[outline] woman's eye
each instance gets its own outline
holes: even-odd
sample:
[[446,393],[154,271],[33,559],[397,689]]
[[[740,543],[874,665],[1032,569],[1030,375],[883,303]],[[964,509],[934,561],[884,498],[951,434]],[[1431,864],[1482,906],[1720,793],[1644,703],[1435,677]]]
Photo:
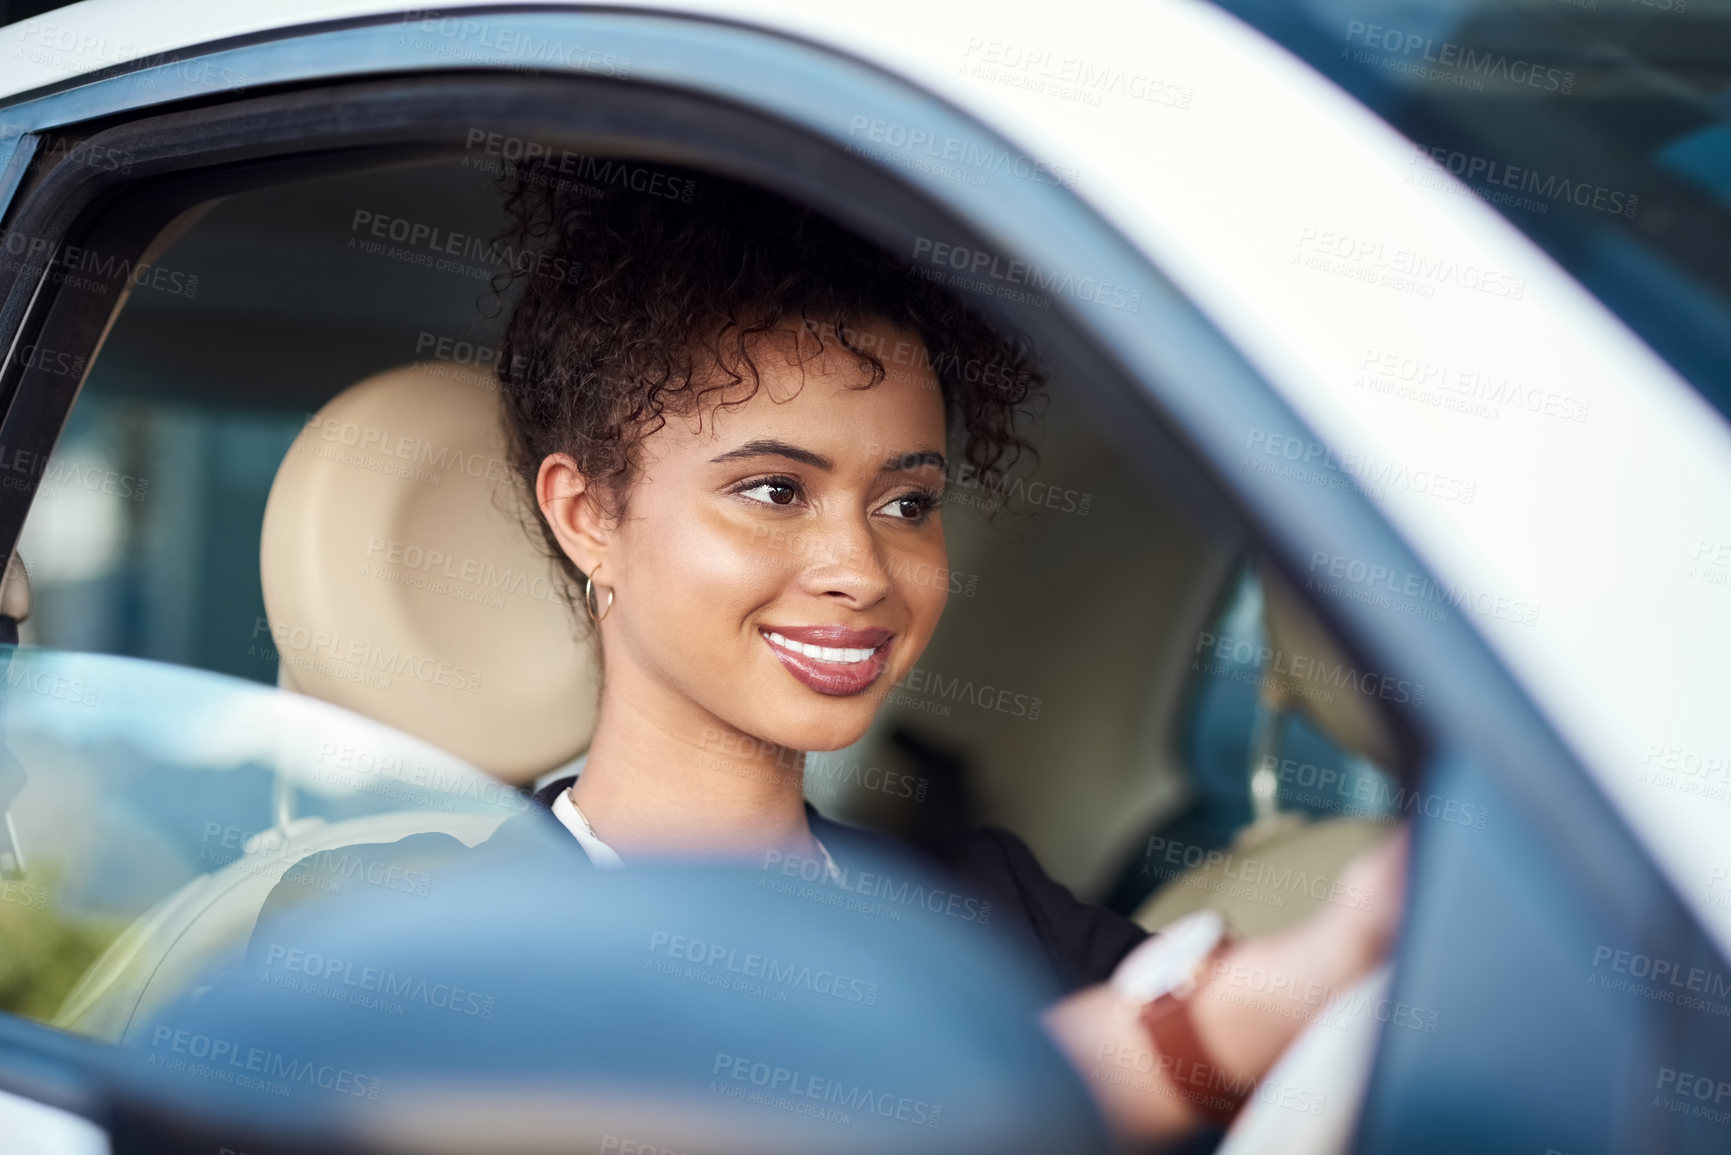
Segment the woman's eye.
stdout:
[[798,487],[789,479],[766,479],[736,492],[760,503],[784,506],[793,504],[798,499]]
[[882,510],[894,518],[915,521],[924,520],[939,504],[933,494],[914,492],[901,495],[886,503]]

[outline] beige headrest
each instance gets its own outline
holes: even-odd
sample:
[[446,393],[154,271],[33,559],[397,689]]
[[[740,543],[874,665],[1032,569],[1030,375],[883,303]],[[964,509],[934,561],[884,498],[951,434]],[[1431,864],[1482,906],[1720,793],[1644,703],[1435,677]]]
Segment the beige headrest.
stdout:
[[[1349,686],[1330,684],[1323,693],[1313,695],[1288,692],[1300,682],[1271,677],[1264,682],[1264,698],[1273,698],[1271,705],[1297,708],[1316,724],[1323,734],[1348,753],[1358,754],[1383,769],[1395,769],[1398,749],[1383,717],[1373,705],[1371,697]],[[1307,669],[1319,661],[1325,669],[1363,669],[1347,659],[1295,590],[1271,566],[1258,566],[1264,601],[1264,618],[1271,647],[1291,660],[1303,658]]]
[[309,419],[278,469],[264,514],[260,578],[282,686],[347,707],[438,745],[507,781],[523,782],[576,756],[587,746],[595,721],[599,680],[592,649],[561,595],[566,579],[532,538],[505,454],[497,410],[497,382],[490,374],[450,364],[408,366],[378,374],[345,390]]

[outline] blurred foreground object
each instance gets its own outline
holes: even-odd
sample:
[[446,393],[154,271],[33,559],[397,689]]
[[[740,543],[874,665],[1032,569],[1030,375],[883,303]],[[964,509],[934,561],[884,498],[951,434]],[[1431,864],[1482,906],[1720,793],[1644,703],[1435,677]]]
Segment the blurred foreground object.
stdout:
[[[549,819],[532,836],[433,865],[427,894],[381,890],[304,904],[259,926],[248,962],[162,1012],[138,1041],[144,1078],[129,1109],[188,1149],[243,1142],[251,1154],[316,1151],[545,1153],[634,1149],[713,1153],[1104,1151],[1104,1133],[1075,1074],[1035,1024],[1048,992],[1013,957],[990,925],[944,915],[944,883],[902,860],[834,882],[808,876],[803,863],[771,852],[761,864],[643,865],[624,872],[594,871]],[[166,1101],[194,1090],[206,1101],[202,1125]]]

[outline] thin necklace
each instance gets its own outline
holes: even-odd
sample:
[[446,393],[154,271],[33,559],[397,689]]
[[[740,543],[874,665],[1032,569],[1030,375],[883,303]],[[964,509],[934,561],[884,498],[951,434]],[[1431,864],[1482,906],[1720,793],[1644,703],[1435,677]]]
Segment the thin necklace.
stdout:
[[[570,793],[570,787],[563,793],[572,812],[590,839],[616,857],[620,857],[615,850],[601,839]],[[842,873],[827,848],[814,833],[813,838],[824,859],[828,876],[832,880],[840,881]]]

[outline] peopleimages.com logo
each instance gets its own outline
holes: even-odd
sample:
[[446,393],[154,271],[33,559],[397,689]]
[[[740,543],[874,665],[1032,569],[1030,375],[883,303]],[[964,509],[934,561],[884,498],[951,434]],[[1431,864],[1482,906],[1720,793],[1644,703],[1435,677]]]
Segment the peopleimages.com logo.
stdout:
[[1631,218],[1638,212],[1639,197],[1633,193],[1600,185],[1591,181],[1539,170],[1469,153],[1443,145],[1415,144],[1414,165],[1433,163],[1437,169],[1445,169],[1469,185],[1495,186],[1493,192],[1507,191],[1518,195],[1514,199],[1490,198],[1496,203],[1546,212],[1550,203],[1564,203]]
[[696,939],[658,930],[651,933],[648,953],[678,963],[686,963],[715,972],[717,977],[740,980],[739,990],[766,985],[784,1002],[787,991],[803,991],[810,994],[868,1006],[876,1005],[880,984],[836,970],[740,949],[734,945]]
[[1341,690],[1403,704],[1422,705],[1426,694],[1424,685],[1343,663],[1325,655],[1308,655],[1268,645],[1260,641],[1201,631],[1193,651],[1192,670],[1217,675],[1224,664],[1246,667],[1283,681],[1290,691],[1331,701],[1330,690]]
[[[717,1053],[710,1074],[718,1081],[711,1086],[716,1093],[742,1092],[731,1096],[800,1114],[842,1123],[849,1121],[851,1111],[933,1128],[939,1126],[943,1112],[941,1105],[842,1079],[810,1074],[748,1057]],[[761,1089],[762,1094],[747,1097],[743,1088],[729,1088],[720,1080],[731,1080]],[[812,1104],[844,1113],[838,1118],[817,1113]]]
[[169,1071],[183,1072],[287,1097],[295,1085],[326,1090],[348,1096],[378,1100],[382,1080],[335,1064],[322,1063],[226,1039],[164,1025],[155,1026],[147,1065]]
[[396,647],[385,648],[371,641],[284,623],[273,624],[261,617],[256,619],[252,633],[253,641],[267,635],[276,646],[278,655],[293,651],[288,660],[298,668],[295,658],[323,659],[349,666],[356,674],[374,674],[376,688],[389,689],[389,682],[383,675],[405,675],[427,684],[478,693],[483,672],[446,661],[413,654]]
[[1376,65],[1391,71],[1473,91],[1483,91],[1488,80],[1564,96],[1573,92],[1575,73],[1493,49],[1482,48],[1413,31],[1356,20],[1348,20],[1344,39],[1349,46],[1362,45],[1347,50],[1357,63]]
[[1069,270],[1049,268],[1022,259],[1007,259],[996,253],[921,236],[916,238],[910,258],[913,263],[941,270],[952,270],[967,281],[961,287],[984,289],[1001,296],[996,289],[1023,290],[1040,295],[1063,296],[1078,301],[1133,313],[1139,311],[1142,291]]

